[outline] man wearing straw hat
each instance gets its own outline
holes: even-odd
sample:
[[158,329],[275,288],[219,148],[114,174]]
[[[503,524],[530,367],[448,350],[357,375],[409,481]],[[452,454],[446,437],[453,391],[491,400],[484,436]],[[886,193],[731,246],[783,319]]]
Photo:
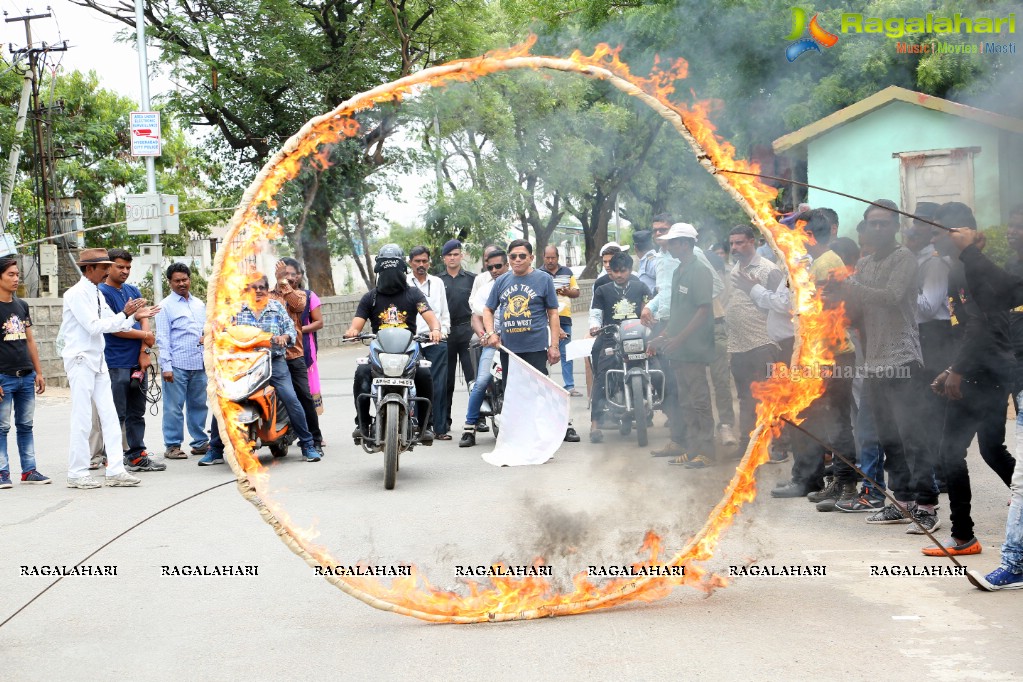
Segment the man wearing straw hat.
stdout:
[[82,279],[64,293],[61,335],[65,342],[61,353],[71,390],[72,406],[67,486],[71,488],[94,489],[104,484],[89,475],[90,455],[88,441],[92,420],[92,404],[99,414],[107,456],[105,485],[113,487],[133,487],[141,481],[126,471],[120,446],[121,442],[120,424],[113,400],[110,379],[104,355],[104,334],[131,330],[136,321],[153,317],[160,309],[156,306],[146,306],[143,298],[128,299],[121,313],[113,313],[97,286],[104,280],[112,264],[105,248],[84,249],[77,264],[82,272]]

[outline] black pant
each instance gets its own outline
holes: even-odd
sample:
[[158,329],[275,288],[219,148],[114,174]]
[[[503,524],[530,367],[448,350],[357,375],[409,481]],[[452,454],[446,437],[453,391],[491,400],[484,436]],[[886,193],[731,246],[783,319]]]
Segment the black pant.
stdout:
[[[359,395],[371,393],[372,383],[372,376],[371,367],[367,364],[357,366],[353,384],[353,390],[357,413],[361,416],[361,425],[367,429],[372,422],[372,417],[370,413],[370,407],[372,400],[368,398],[360,400]],[[433,383],[429,369],[418,366],[414,378],[414,383],[417,397],[433,400]],[[414,406],[417,419],[425,412],[425,406],[421,403]],[[423,429],[429,428],[429,424],[424,424],[420,418],[419,423]]]
[[[447,338],[447,368],[446,405],[452,405],[456,374],[456,363],[460,361],[463,375],[467,386],[475,379],[475,375],[469,349],[469,344],[473,335],[473,331],[469,322],[458,324],[453,324]],[[447,421],[450,429],[451,418],[449,414]]]
[[[957,336],[949,320],[934,320],[919,324],[919,335],[924,368],[924,380],[931,381],[952,364],[955,354]],[[945,400],[928,389],[918,398],[923,402],[928,413],[938,415],[943,414],[945,409]],[[925,443],[931,452],[937,453],[940,447],[942,432],[941,427],[924,430]],[[941,481],[945,480],[940,457],[935,460],[935,473]]]
[[[536,352],[515,353],[518,357],[544,375],[549,376],[547,364],[547,351],[534,351]],[[499,351],[501,359],[503,381],[502,388],[507,385],[508,367],[510,360],[508,354],[503,351]]]
[[974,525],[971,516],[972,493],[966,460],[968,447],[976,433],[981,456],[991,469],[1009,486],[1015,466],[1015,460],[1005,447],[1005,410],[1008,394],[1007,388],[969,383],[963,381],[961,385],[962,399],[945,401],[944,426],[941,432],[940,458],[946,477],[953,537],[966,541],[974,536]]
[[777,360],[778,347],[773,344],[768,344],[744,352],[730,353],[730,366],[734,380],[739,401],[740,452],[744,451],[750,441],[750,435],[756,424],[756,402],[752,395],[751,386],[754,382],[762,382],[768,378],[769,366]]
[[620,362],[614,354],[606,355],[605,349],[613,351],[613,346],[609,343],[602,343],[598,338],[598,343],[594,343],[593,364],[593,376],[591,404],[591,421],[598,423],[605,409],[606,397],[607,371],[614,368],[620,369]]
[[[937,428],[934,414],[927,414],[926,403],[920,398],[924,391],[929,391],[929,383],[920,364],[915,362],[899,367],[890,367],[892,377],[868,377],[863,384],[870,393],[870,405],[874,415],[879,441],[885,452],[885,469],[888,474],[890,490],[899,502],[915,502],[922,505],[935,505],[938,497],[933,477],[933,466],[937,459],[937,453],[928,449],[925,432],[929,428]],[[910,378],[899,378],[899,374],[908,370]]]
[[125,458],[134,459],[140,457],[145,451],[144,437],[145,431],[145,415],[147,404],[146,398],[147,382],[144,374],[139,388],[131,388],[131,374],[135,371],[141,371],[137,368],[109,368],[113,401],[119,420],[123,426],[128,445],[128,450],[125,454]]
[[322,438],[315,403],[309,387],[308,372],[304,357],[298,357],[286,361],[291,375],[292,383],[306,418],[308,429],[312,436],[314,444],[318,445],[322,443]]
[[[856,462],[857,454],[851,419],[851,407],[853,403],[851,368],[855,366],[855,355],[851,353],[836,357],[836,376],[825,379],[824,394],[803,411],[800,416],[804,418],[803,427],[823,440],[852,462]],[[795,429],[791,429],[794,457],[791,480],[809,488],[816,487],[824,475],[824,460],[825,448]],[[859,475],[836,455],[833,459],[833,472],[840,483],[855,483],[859,481]]]
[[211,452],[217,455],[223,455],[224,451],[224,444],[221,438],[218,425],[218,422],[215,416],[212,416],[211,421],[209,442],[210,452]]

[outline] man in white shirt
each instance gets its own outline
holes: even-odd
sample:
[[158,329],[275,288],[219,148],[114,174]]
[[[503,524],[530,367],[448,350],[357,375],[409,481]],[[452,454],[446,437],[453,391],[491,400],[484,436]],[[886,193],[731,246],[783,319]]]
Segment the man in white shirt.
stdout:
[[61,353],[70,386],[72,403],[67,486],[71,488],[91,489],[101,487],[101,483],[89,475],[90,455],[88,441],[92,423],[92,404],[99,415],[107,451],[106,485],[113,487],[136,487],[141,481],[124,470],[120,424],[113,400],[110,379],[104,355],[104,334],[131,330],[136,321],[153,317],[160,309],[156,306],[145,307],[145,299],[138,298],[127,301],[122,312],[114,314],[99,291],[98,284],[105,279],[112,263],[105,248],[83,249],[78,264],[82,271],[82,279],[64,293],[61,333],[64,343]]
[[[431,263],[431,254],[426,246],[416,246],[409,252],[409,261],[411,272],[407,277],[409,285],[416,288],[423,294],[440,323],[441,333],[445,339],[450,332],[451,322],[444,282],[438,277],[428,274]],[[448,350],[446,340],[438,343],[426,343],[422,345],[423,356],[432,363],[430,369],[434,384],[434,398],[431,420],[436,440],[451,440],[448,423],[451,406],[447,399]],[[416,334],[430,334],[430,325],[420,315],[416,330]]]

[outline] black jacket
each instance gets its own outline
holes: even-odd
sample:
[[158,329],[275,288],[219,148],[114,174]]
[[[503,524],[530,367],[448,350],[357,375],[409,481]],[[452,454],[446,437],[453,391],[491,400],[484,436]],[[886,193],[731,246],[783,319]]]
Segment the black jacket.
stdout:
[[949,290],[951,310],[955,320],[962,329],[962,335],[952,368],[966,379],[980,383],[992,383],[1011,388],[1016,361],[1012,345],[1008,310],[1023,303],[1023,278],[1013,276],[992,262],[972,245],[959,256],[963,267],[953,267],[949,277]]

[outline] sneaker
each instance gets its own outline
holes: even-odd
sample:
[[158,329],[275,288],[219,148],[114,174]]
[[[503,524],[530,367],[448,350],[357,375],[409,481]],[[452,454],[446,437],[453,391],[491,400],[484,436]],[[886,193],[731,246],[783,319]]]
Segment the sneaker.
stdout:
[[0,471],[0,489],[8,489],[13,487],[13,485],[8,471]]
[[209,449],[209,444],[208,442],[196,447],[192,447],[190,450],[191,454],[195,456],[205,455]]
[[[975,536],[964,542],[960,542],[955,538],[951,538],[941,543],[949,555],[955,556],[981,554],[982,548]],[[946,556],[946,552],[936,545],[922,548],[922,553],[927,556],[940,557]]]
[[567,429],[566,434],[564,438],[564,442],[571,442],[573,443],[580,442],[581,438],[580,437],[574,428],[570,426]]
[[[21,483],[26,484],[37,484],[42,485],[51,483],[51,479],[43,475],[36,470],[22,473],[21,479]],[[0,487],[2,487],[2,481],[0,481]]]
[[694,457],[690,458],[688,462],[684,465],[686,469],[701,469],[713,466],[714,462],[713,460],[704,455],[701,454]]
[[476,433],[486,433],[490,431],[490,427],[484,422],[486,420],[480,419],[475,428]]
[[835,511],[839,502],[848,502],[856,499],[859,493],[857,484],[854,482],[838,483],[836,487],[837,493],[836,497],[831,497],[821,500],[816,505],[817,512],[830,512]]
[[210,449],[198,462],[198,466],[210,466],[224,464],[225,462],[223,455],[223,453],[218,453]]
[[321,459],[325,456],[324,449],[324,447],[322,443],[316,444],[318,443],[314,443],[314,447],[319,455]]
[[1014,573],[1001,566],[992,572],[986,575],[983,579],[986,588],[990,590],[1000,590],[1023,589],[1023,574]]
[[478,426],[477,429],[473,431],[463,431],[458,445],[461,448],[468,447],[472,447],[476,445],[475,432],[478,431]]
[[736,445],[738,441],[734,434],[732,427],[726,424],[721,424],[718,429],[718,435],[720,444],[724,446],[732,446]]
[[853,499],[849,500],[842,500],[836,504],[836,510],[849,513],[856,513],[877,511],[883,509],[885,505],[885,498],[876,496],[869,491],[869,488],[865,488],[862,493]]
[[123,472],[114,476],[105,476],[105,485],[109,487],[136,487],[141,483],[141,479],[137,478],[126,472]]
[[893,504],[889,504],[884,506],[881,510],[866,518],[866,523],[875,525],[892,524],[904,524],[911,523],[909,512],[900,507]]
[[925,535],[926,533],[921,526],[928,531],[932,531],[937,529],[942,525],[936,511],[936,507],[934,511],[928,511],[918,507],[914,507],[911,511],[911,516],[916,522],[907,529],[907,534],[912,534]]
[[188,455],[181,449],[179,445],[171,445],[166,448],[164,455],[165,459],[187,459]]
[[318,451],[315,447],[311,446],[303,446],[302,449],[302,454],[305,461],[310,462],[319,462],[321,458]]
[[597,444],[603,442],[604,438],[603,432],[600,429],[590,430],[589,437],[591,443]]
[[130,472],[139,472],[162,471],[166,470],[166,464],[153,461],[147,454],[143,453],[141,456],[134,459],[125,458],[124,463],[126,470]]
[[92,489],[103,487],[100,481],[90,476],[85,476],[81,477],[67,477],[67,488]]
[[807,496],[808,501],[812,503],[818,503],[828,499],[833,499],[837,500],[839,495],[839,482],[833,477],[826,477],[824,481],[824,486],[820,489],[816,491],[810,492]]
[[650,451],[650,454],[655,457],[678,457],[687,456],[687,450],[673,441],[669,441],[662,449]]
[[807,486],[804,484],[790,481],[788,485],[778,488],[776,488],[771,491],[771,496],[775,498],[789,498],[804,497],[808,495]]

